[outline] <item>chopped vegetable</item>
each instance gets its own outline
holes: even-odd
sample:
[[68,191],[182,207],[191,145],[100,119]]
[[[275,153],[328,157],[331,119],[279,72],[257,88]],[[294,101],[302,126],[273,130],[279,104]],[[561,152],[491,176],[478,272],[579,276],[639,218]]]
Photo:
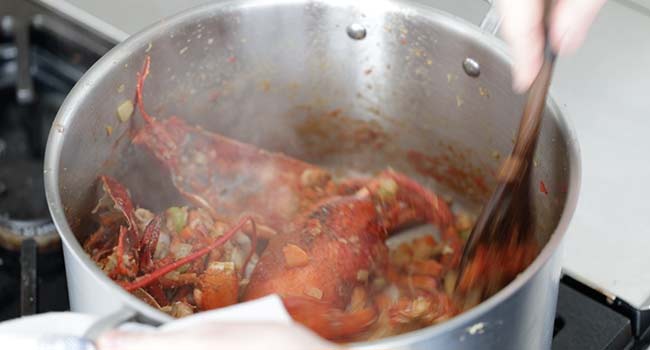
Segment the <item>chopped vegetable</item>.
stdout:
[[396,182],[392,179],[381,179],[377,191],[379,197],[382,201],[386,202],[394,199],[396,195],[398,190],[398,186]]
[[399,267],[403,267],[409,264],[411,260],[413,254],[411,248],[409,244],[404,243],[397,247],[397,249],[391,251],[391,263],[395,266]]
[[456,103],[457,107],[461,107],[464,103],[464,99],[459,95],[456,95]]
[[155,259],[161,259],[167,256],[167,255],[169,251],[170,240],[170,236],[169,235],[165,233],[161,233],[158,239],[158,241],[155,249],[154,256]]
[[187,208],[183,207],[169,207],[166,212],[167,216],[168,222],[168,227],[178,233],[186,226],[188,215]]
[[460,231],[468,230],[472,228],[473,226],[473,220],[467,213],[461,212],[456,216],[456,229]]
[[372,288],[378,290],[379,290],[383,289],[386,285],[387,283],[385,279],[380,277],[381,278],[377,278],[373,279],[372,284]]
[[355,287],[353,291],[348,305],[347,312],[353,312],[361,310],[365,307],[367,300],[367,295],[364,287]]
[[452,270],[452,271],[447,272],[447,273],[444,277],[443,282],[445,291],[448,296],[452,296],[453,294],[458,276],[457,272]]
[[308,287],[306,288],[305,289],[304,294],[319,300],[321,300],[323,296],[323,291],[318,288],[312,287]]
[[262,91],[266,92],[270,91],[271,85],[270,81],[268,80],[263,80],[261,83],[261,87]]
[[479,86],[479,92],[480,96],[487,98],[491,97],[490,96],[489,90],[487,88]]
[[547,188],[544,182],[545,181],[540,181],[539,188],[540,192],[546,195],[549,193]]
[[110,254],[105,260],[105,262],[102,267],[102,265],[100,265],[101,269],[106,273],[109,273],[114,270],[117,265],[117,258],[115,253],[112,253],[114,254]]
[[283,252],[285,260],[285,264],[290,268],[303,266],[308,264],[309,260],[309,256],[307,254],[304,250],[296,245],[292,244],[288,244],[283,247]]
[[134,106],[132,101],[130,100],[126,100],[119,105],[117,109],[117,114],[118,118],[121,122],[125,122],[129,120],[134,111]]
[[194,312],[192,306],[191,306],[185,302],[179,301],[172,304],[171,309],[169,313],[172,316],[176,318],[180,318],[188,316],[193,314]]
[[419,275],[412,275],[407,278],[407,287],[412,288],[418,289],[432,293],[436,291],[438,287],[438,284],[435,278],[429,276]]
[[433,237],[428,235],[415,239],[412,244],[413,249],[412,254],[413,259],[418,260],[424,260],[429,258],[433,255],[435,247],[436,247],[436,243]]
[[155,215],[150,211],[146,209],[142,208],[138,208],[134,212],[138,228],[142,233],[146,227],[153,219]]
[[471,235],[471,229],[469,229],[465,230],[459,231],[459,235],[460,237],[463,241],[467,241],[468,240],[470,235]]
[[443,269],[442,265],[436,260],[431,259],[429,260],[424,260],[414,261],[409,267],[409,271],[414,274],[429,275],[427,276],[438,277],[442,274]]
[[206,271],[221,272],[234,272],[235,270],[235,264],[232,262],[224,262],[218,261],[216,262],[211,262],[208,266],[206,270]]
[[214,224],[209,230],[209,234],[214,238],[220,237],[224,234],[228,227],[226,223],[218,221],[214,223]]
[[368,280],[369,275],[369,271],[367,270],[358,270],[357,273],[357,281],[364,283],[366,283]]
[[185,257],[191,253],[192,249],[192,245],[184,243],[178,243],[171,245],[170,252],[177,258],[181,258]]
[[303,171],[300,178],[302,186],[309,187],[320,187],[325,185],[331,179],[331,175],[326,171],[319,169],[314,169],[310,168]]

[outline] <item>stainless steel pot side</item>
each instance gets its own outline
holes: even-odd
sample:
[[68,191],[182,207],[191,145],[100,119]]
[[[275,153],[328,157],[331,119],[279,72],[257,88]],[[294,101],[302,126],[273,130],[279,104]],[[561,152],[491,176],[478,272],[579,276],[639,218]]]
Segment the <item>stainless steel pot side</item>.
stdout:
[[[99,174],[111,174],[127,184],[137,205],[158,210],[180,203],[167,174],[145,152],[130,145],[128,131],[143,125],[137,112],[124,124],[115,117],[118,105],[134,97],[136,75],[148,54],[152,59],[151,74],[145,86],[144,98],[148,111],[162,119],[175,114],[211,130],[337,170],[376,170],[390,166],[413,176],[470,208],[476,208],[485,194],[472,178],[484,174],[488,188],[494,185],[491,174],[510,150],[524,99],[510,90],[509,60],[500,41],[475,26],[434,9],[400,1],[351,2],[282,0],[216,3],[191,10],[159,22],[115,47],[89,70],[71,92],[59,112],[50,134],[45,163],[45,183],[50,210],[63,241],[72,311],[108,314],[121,310],[134,311],[140,321],[155,324],[171,321],[171,317],[150,307],[117,286],[96,267],[79,244],[93,230],[89,214],[97,200],[96,179]],[[549,99],[535,159],[535,212],[537,237],[547,244],[533,264],[500,292],[469,311],[442,324],[378,341],[354,344],[360,348],[459,349],[549,349],[560,274],[559,248],[576,204],[580,180],[579,151],[575,135],[556,105]],[[408,157],[410,150],[434,157],[451,156],[449,166],[469,173],[465,180],[452,184],[438,182],[416,171]],[[543,180],[550,193],[539,193],[537,182]]]

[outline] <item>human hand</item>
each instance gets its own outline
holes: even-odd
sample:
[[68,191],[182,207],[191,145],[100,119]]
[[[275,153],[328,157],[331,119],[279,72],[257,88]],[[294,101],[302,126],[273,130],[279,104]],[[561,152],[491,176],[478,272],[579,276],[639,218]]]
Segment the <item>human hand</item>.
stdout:
[[[520,93],[529,88],[541,67],[545,41],[544,28],[542,21],[544,0],[497,0],[497,5],[503,17],[502,34],[510,46],[513,59],[513,88]],[[606,0],[556,0],[551,11],[549,21],[549,32],[551,48],[558,54],[570,53],[576,50],[582,43],[592,22]]]
[[322,339],[304,327],[296,323],[290,324],[267,322],[250,323],[236,322],[223,322],[203,324],[194,329],[169,331],[135,332],[112,331],[101,336],[97,343],[97,350],[210,350],[221,349],[244,350],[274,349],[293,350],[319,350],[336,349],[337,346]]

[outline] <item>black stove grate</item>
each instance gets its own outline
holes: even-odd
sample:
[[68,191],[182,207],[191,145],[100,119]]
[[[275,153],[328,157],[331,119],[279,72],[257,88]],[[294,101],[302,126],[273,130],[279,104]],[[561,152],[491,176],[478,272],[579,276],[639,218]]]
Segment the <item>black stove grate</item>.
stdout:
[[552,348],[554,350],[587,349],[628,349],[633,343],[632,325],[630,319],[589,297],[570,286],[565,278],[560,286],[556,315],[556,324]]
[[[60,249],[44,254],[36,254],[35,245],[28,243],[22,249],[31,251],[21,256],[19,252],[0,251],[0,293],[0,321],[7,320],[34,313],[43,313],[53,311],[65,311],[69,310],[67,287],[62,253]],[[27,264],[21,266],[21,259]]]
[[[47,137],[56,113],[68,92],[91,65],[113,46],[111,42],[39,3],[26,0],[0,0],[0,321],[31,314],[69,309],[65,272],[61,248],[48,212],[43,187],[43,158]],[[31,237],[40,235],[39,245]]]

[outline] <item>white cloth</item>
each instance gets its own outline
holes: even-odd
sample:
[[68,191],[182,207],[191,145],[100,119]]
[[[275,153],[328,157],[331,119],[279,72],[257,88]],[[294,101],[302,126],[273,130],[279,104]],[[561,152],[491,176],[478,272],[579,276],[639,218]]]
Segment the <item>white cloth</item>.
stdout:
[[[0,323],[0,342],[2,348],[27,350],[58,349],[93,349],[92,344],[82,338],[86,331],[101,318],[101,316],[70,312],[51,312],[11,320]],[[272,295],[252,301],[241,303],[219,309],[200,313],[170,322],[157,328],[147,325],[136,323],[130,323],[122,324],[119,328],[125,330],[143,330],[158,331],[178,330],[190,328],[199,323],[214,321],[231,321],[240,322],[267,321],[285,323],[291,323],[292,321],[279,296]]]

